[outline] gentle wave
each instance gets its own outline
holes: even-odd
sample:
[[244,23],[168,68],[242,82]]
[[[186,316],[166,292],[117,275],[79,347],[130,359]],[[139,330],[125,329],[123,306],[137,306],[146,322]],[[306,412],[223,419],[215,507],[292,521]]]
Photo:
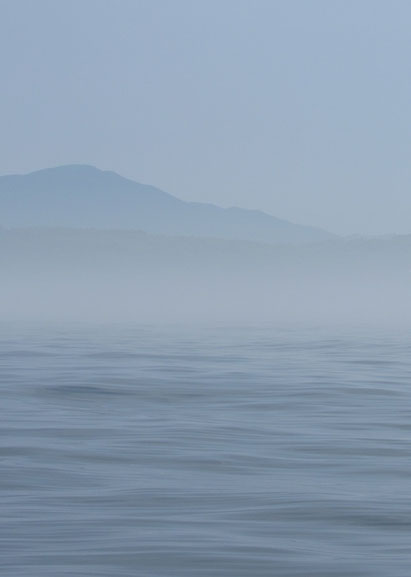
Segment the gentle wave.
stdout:
[[408,495],[411,476],[411,337],[406,332],[315,328],[231,327],[202,328],[144,327],[7,327],[0,332],[1,400],[0,445],[1,476],[0,563],[4,577],[85,576],[135,577],[204,576],[261,577],[408,577],[410,564],[411,503]]

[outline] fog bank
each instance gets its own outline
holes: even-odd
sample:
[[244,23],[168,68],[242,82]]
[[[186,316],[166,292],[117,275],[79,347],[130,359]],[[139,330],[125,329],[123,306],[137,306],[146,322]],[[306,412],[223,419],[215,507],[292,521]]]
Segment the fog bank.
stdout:
[[355,239],[314,244],[302,247],[288,246],[273,246],[249,242],[158,236],[132,231],[114,231],[47,229],[2,230],[0,237],[0,264],[2,272],[0,291],[0,314],[2,319],[117,321],[148,322],[225,321],[229,322],[340,321],[378,321],[400,322],[410,318],[411,236],[403,236],[371,240]]

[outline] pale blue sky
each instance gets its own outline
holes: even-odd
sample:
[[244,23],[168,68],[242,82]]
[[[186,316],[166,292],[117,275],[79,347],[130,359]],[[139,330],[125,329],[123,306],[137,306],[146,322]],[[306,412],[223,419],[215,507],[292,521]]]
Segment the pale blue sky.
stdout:
[[411,116],[411,2],[399,0],[253,0],[0,0],[0,61],[2,77],[0,107],[0,173],[25,172],[48,166],[76,162],[93,164],[160,187],[184,199],[262,209],[277,216],[343,233],[372,233],[411,232]]

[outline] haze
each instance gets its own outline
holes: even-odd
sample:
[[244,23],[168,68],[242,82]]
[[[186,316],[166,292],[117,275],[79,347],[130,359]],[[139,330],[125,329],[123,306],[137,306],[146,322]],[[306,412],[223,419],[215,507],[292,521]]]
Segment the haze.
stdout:
[[1,408],[0,543],[1,577],[406,577],[410,575],[411,256],[410,133],[411,79],[409,73],[411,3],[371,0],[0,0],[0,390]]
[[409,2],[354,1],[249,1],[235,0],[196,2],[178,0],[168,1],[4,1],[0,1],[0,57],[2,76],[0,116],[0,173],[21,173],[51,166],[77,162],[91,164],[161,188],[182,199],[264,210],[280,218],[345,234],[410,233],[410,121],[411,85],[408,62],[411,45],[409,30],[411,11]]

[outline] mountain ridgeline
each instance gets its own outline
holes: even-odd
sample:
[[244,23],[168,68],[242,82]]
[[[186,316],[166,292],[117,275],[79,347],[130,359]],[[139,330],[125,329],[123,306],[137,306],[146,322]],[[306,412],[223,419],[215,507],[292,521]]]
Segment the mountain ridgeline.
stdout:
[[218,208],[214,205],[184,202],[160,190],[87,166],[66,166],[25,175],[0,177],[0,319],[80,320],[158,322],[203,321],[234,322],[330,321],[365,320],[411,321],[410,291],[411,275],[411,235],[370,239],[334,237],[318,229],[294,225],[257,211]]
[[297,244],[322,241],[333,238],[332,234],[318,228],[294,224],[259,211],[236,208],[223,208],[210,204],[183,201],[155,187],[135,182],[110,171],[103,171],[88,165],[68,165],[43,170],[23,175],[8,175],[0,177],[0,226],[9,228],[45,227],[90,228],[100,229],[139,230],[156,234],[220,238],[284,244]]

